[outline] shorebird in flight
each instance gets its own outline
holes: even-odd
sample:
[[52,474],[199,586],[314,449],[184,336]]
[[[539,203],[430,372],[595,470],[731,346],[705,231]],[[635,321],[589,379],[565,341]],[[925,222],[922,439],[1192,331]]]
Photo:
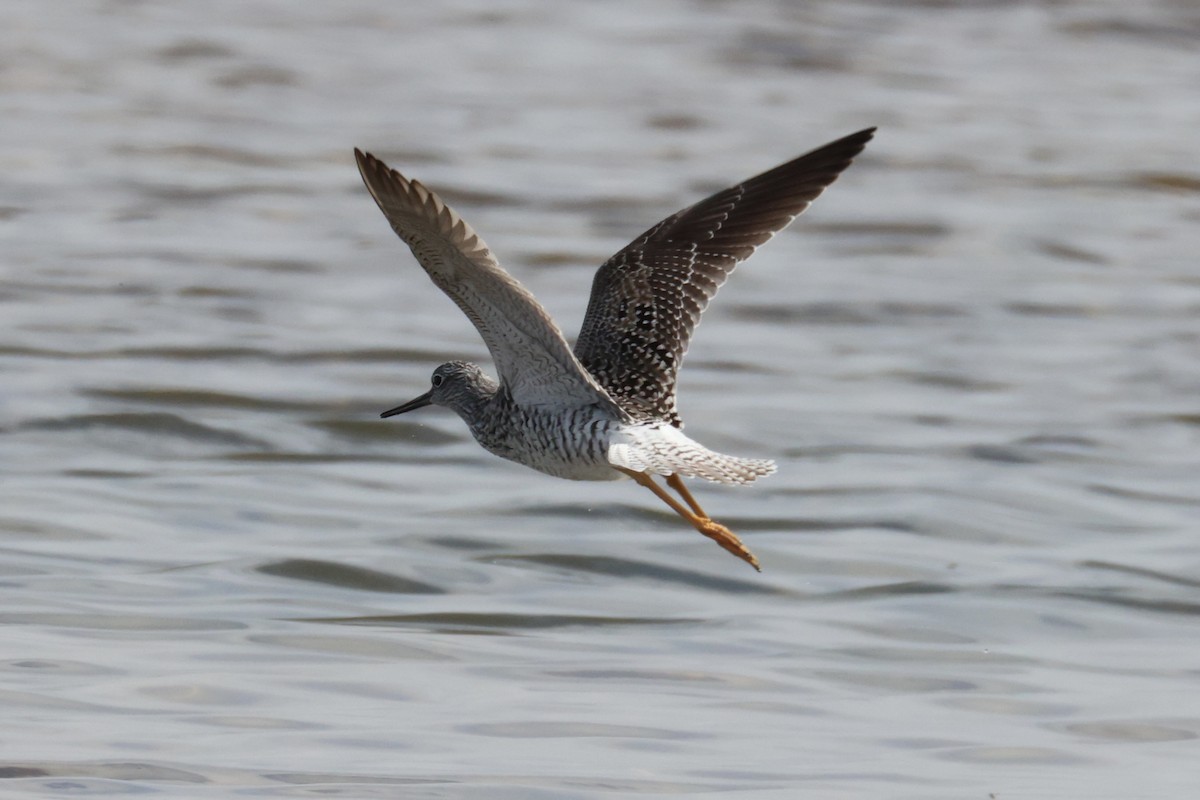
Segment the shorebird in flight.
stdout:
[[[864,148],[876,129],[870,128],[845,137],[713,195],[657,223],[608,260],[596,273],[581,332],[573,349],[536,298],[503,269],[479,235],[428,187],[397,172],[370,154],[354,150],[364,184],[395,231],[435,283],[470,319],[487,345],[498,375],[498,381],[470,362],[450,361],[433,370],[430,391],[381,414],[390,417],[433,404],[456,411],[485,450],[550,475],[577,480],[632,479],[651,491],[700,532],[759,570],[759,561],[731,530],[708,517],[681,479],[697,477],[724,484],[748,484],[776,470],[772,461],[734,457],[714,452],[685,435],[676,406],[676,377],[694,330],[710,300],[736,266],[803,212]],[[659,475],[679,499],[654,480]]]

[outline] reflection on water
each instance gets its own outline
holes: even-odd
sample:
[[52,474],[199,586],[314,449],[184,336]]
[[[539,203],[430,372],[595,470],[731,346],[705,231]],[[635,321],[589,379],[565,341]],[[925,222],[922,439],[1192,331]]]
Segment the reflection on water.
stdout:
[[[1191,3],[830,3],[508,4],[394,5],[361,0],[336,6],[83,4],[67,15],[35,6],[11,8],[0,75],[5,124],[0,360],[0,697],[10,723],[0,759],[0,787],[27,797],[154,792],[181,795],[521,798],[720,793],[761,797],[1186,796],[1200,718],[1196,695],[1198,460],[1196,223],[1200,218],[1195,140],[1200,22]],[[582,315],[593,267],[656,219],[713,190],[871,123],[881,132],[854,170],[730,281],[697,334],[680,390],[690,434],[719,450],[780,461],[779,474],[753,488],[696,487],[704,505],[746,537],[767,571],[755,576],[631,486],[558,482],[487,456],[446,413],[380,422],[377,413],[421,391],[438,362],[487,356],[472,328],[406,257],[360,186],[349,148],[363,145],[442,191],[571,332]]]

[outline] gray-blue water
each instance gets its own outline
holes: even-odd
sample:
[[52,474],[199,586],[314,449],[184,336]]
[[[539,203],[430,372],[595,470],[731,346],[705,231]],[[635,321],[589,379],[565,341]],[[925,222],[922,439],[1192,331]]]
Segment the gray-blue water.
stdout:
[[[575,798],[1069,798],[1187,797],[1200,781],[1200,57],[1200,13],[1190,0],[1029,3],[757,2],[154,3],[4,2],[0,64],[0,796]],[[486,455],[454,416],[432,409],[384,422],[376,414],[425,390],[432,367],[449,358],[487,359],[476,332],[420,271],[360,186],[350,148],[365,147],[442,192],[573,334],[596,266],[635,234],[687,203],[843,134],[874,124],[881,130],[865,155],[793,226],[736,273],[705,317],[682,375],[681,407],[693,436],[720,451],[778,460],[780,473],[749,489],[693,486],[702,505],[741,535],[765,564],[761,577],[698,535],[633,483],[560,482]]]

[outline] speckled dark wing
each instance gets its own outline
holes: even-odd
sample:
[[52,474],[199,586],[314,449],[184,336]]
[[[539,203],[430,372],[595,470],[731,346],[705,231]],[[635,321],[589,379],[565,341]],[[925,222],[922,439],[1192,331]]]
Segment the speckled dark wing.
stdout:
[[838,140],[716,194],[661,221],[607,261],[597,272],[575,353],[586,369],[628,413],[639,419],[664,419],[682,428],[675,404],[676,377],[691,337],[704,309],[735,267],[803,212],[864,148],[876,129],[870,128]]

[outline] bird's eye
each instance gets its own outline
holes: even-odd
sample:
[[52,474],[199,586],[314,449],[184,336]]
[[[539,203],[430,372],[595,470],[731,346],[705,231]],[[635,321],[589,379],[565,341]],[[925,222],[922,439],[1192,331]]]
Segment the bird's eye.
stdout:
[[440,375],[434,375],[432,378],[432,386],[435,388],[440,387],[444,382],[444,376]]

